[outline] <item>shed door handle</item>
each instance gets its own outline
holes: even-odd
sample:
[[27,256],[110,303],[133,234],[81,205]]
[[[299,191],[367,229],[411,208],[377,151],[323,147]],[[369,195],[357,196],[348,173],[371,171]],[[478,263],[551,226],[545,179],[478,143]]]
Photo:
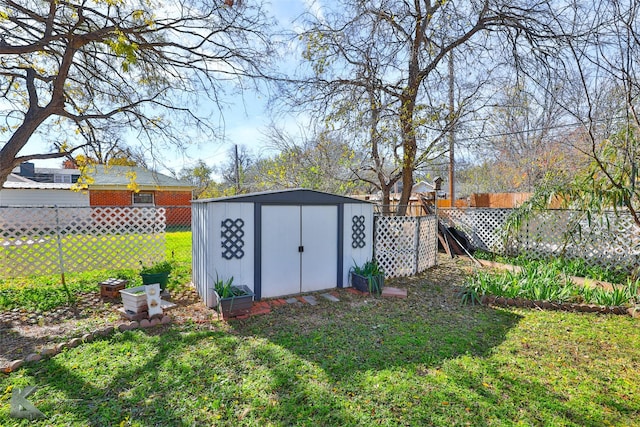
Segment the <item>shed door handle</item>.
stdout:
[[304,246],[299,246],[298,248],[298,252],[300,253],[304,252]]

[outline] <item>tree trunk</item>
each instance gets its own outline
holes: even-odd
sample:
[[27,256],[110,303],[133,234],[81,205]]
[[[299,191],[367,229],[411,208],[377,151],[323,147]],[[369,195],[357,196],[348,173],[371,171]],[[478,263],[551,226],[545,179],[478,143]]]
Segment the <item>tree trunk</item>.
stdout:
[[48,112],[44,109],[33,105],[26,114],[23,122],[0,150],[0,189],[2,188],[13,168],[20,164],[20,160],[17,155],[22,149],[38,127],[42,123],[49,117]]
[[403,186],[398,206],[396,212],[397,216],[402,216],[406,215],[408,205],[409,205],[412,189],[414,183],[413,178],[417,148],[417,144],[413,122],[415,103],[415,95],[403,99],[400,118],[403,146],[402,179]]
[[381,190],[382,192],[382,207],[383,209],[382,214],[385,216],[390,216],[391,214],[390,197],[390,193],[392,185],[383,185]]

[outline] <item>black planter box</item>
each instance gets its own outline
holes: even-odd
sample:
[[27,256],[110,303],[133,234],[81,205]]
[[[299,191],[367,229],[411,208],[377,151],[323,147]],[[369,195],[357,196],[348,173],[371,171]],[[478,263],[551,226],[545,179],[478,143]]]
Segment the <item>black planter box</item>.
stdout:
[[225,298],[221,298],[216,294],[218,298],[218,306],[224,317],[233,317],[249,313],[253,304],[254,293],[245,285],[238,286],[232,286],[232,288],[239,289],[247,293],[244,295]]
[[362,292],[378,294],[381,292],[384,285],[384,275],[370,276],[371,280],[371,288],[370,290],[369,276],[362,276],[358,274],[352,272],[350,273],[351,281],[351,285],[356,289]]

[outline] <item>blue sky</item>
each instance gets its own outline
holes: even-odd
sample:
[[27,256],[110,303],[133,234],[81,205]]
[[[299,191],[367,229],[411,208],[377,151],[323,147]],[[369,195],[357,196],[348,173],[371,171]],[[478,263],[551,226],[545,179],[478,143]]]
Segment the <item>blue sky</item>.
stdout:
[[[216,166],[226,161],[228,155],[234,144],[245,145],[254,155],[263,155],[268,153],[265,149],[265,139],[262,132],[272,119],[266,109],[266,96],[258,93],[249,88],[243,92],[242,97],[235,94],[227,97],[224,101],[227,105],[221,115],[214,113],[215,126],[222,126],[224,130],[224,136],[219,140],[194,143],[187,149],[185,154],[179,153],[174,150],[161,152],[158,163],[149,165],[163,172],[167,172],[167,167],[177,173],[183,168],[195,165],[200,158],[210,166]],[[280,26],[292,28],[294,24],[294,20],[308,8],[316,9],[320,7],[321,2],[313,0],[273,0],[267,6],[271,13],[279,22]],[[48,145],[36,140],[29,142],[21,154],[46,151]],[[34,161],[37,167],[60,167],[61,159]],[[294,118],[287,119],[279,119],[278,123],[294,133],[298,127]],[[290,64],[280,64],[286,67],[291,66],[298,59],[289,52]],[[191,140],[198,140],[196,136]]]

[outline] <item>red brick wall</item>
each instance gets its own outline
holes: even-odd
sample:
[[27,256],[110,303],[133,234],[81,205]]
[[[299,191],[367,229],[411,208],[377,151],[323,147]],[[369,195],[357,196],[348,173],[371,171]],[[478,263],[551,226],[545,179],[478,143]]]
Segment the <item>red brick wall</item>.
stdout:
[[[156,191],[154,197],[154,199],[156,206],[188,206],[191,202],[192,193],[189,191]],[[168,208],[166,214],[166,222],[167,226],[189,226],[191,223],[191,207],[185,207],[183,208]]]
[[[90,206],[132,206],[132,191],[126,190],[89,190]],[[190,205],[192,195],[191,191],[152,191],[154,194],[154,202],[156,206],[186,206]],[[191,210],[189,206],[182,208],[173,208],[167,209],[166,218],[166,223],[168,226],[177,225],[186,226],[191,224]]]
[[190,205],[191,197],[192,195],[190,191],[156,191],[154,197],[156,206],[183,206]]
[[127,190],[89,190],[90,206],[130,206],[132,203],[131,191]]

